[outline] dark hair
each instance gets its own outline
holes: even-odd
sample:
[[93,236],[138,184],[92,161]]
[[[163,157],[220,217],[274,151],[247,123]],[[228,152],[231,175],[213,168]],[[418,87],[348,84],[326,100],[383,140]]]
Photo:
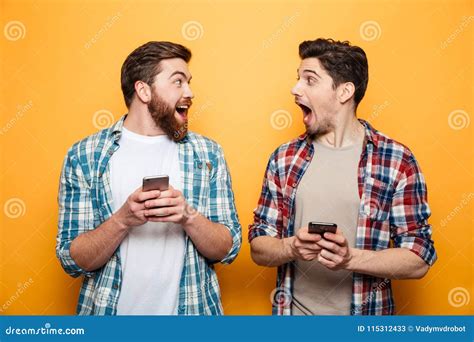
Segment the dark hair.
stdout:
[[165,42],[151,41],[137,48],[127,57],[122,66],[121,73],[121,86],[127,108],[129,107],[135,93],[135,82],[141,80],[151,85],[155,76],[160,72],[159,64],[163,59],[179,58],[183,59],[187,64],[190,60],[192,55],[190,50],[182,45],[170,42]]
[[368,64],[366,55],[363,49],[357,46],[351,46],[350,42],[346,41],[342,42],[331,39],[325,39],[319,38],[312,41],[304,41],[299,46],[299,54],[301,59],[314,57],[318,59],[322,66],[332,78],[334,88],[340,84],[346,82],[351,82],[355,85],[354,100],[356,108],[364,96],[368,82]]

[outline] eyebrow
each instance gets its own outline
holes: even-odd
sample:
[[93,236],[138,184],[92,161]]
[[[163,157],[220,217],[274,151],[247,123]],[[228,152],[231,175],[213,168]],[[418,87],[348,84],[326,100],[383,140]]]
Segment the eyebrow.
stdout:
[[[313,73],[315,75],[320,78],[322,78],[316,71],[309,69],[305,69],[302,71],[303,73],[306,72]],[[297,73],[299,73],[299,69],[297,69]]]
[[189,81],[187,82],[190,82],[192,78],[192,76],[189,77],[189,80],[187,76],[184,72],[178,71],[176,71],[174,72],[170,75],[169,79],[173,77],[173,76],[178,74],[181,75]]

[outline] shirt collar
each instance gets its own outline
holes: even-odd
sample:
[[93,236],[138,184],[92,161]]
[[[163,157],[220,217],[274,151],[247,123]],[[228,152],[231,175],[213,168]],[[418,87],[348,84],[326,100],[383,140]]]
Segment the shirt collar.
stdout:
[[124,121],[127,116],[127,114],[125,114],[112,126],[109,129],[114,140],[116,142],[120,139],[122,132]]

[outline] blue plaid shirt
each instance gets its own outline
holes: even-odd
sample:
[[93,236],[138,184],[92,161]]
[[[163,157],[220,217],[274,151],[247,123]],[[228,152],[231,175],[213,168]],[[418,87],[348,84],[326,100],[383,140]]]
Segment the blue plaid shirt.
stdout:
[[[88,272],[80,268],[71,257],[70,252],[71,243],[78,235],[94,229],[112,216],[112,197],[110,179],[109,161],[114,152],[119,148],[119,143],[125,115],[114,125],[80,141],[70,148],[65,158],[61,175],[58,199],[59,207],[59,217],[56,253],[64,270],[73,277],[84,276],[76,313],[83,315],[115,315],[121,287],[122,273],[119,248],[105,265],[96,271]],[[178,143],[180,168],[183,182],[183,194],[189,204],[211,221],[222,224],[230,231],[233,242],[232,248],[221,262],[225,264],[231,263],[236,257],[241,247],[241,228],[236,211],[230,175],[221,147],[215,142],[195,133],[189,132],[185,138]],[[190,239],[186,236],[185,258],[180,283],[178,309],[178,315],[216,315],[223,314],[218,280],[212,262],[200,254]]]

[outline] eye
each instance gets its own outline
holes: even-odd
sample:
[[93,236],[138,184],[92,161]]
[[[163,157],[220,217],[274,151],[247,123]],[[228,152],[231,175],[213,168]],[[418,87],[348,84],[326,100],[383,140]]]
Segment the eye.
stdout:
[[312,77],[307,77],[306,80],[306,84],[309,85],[313,85],[316,81],[316,79]]
[[174,82],[176,85],[181,86],[183,81],[181,80],[183,79],[176,79]]

